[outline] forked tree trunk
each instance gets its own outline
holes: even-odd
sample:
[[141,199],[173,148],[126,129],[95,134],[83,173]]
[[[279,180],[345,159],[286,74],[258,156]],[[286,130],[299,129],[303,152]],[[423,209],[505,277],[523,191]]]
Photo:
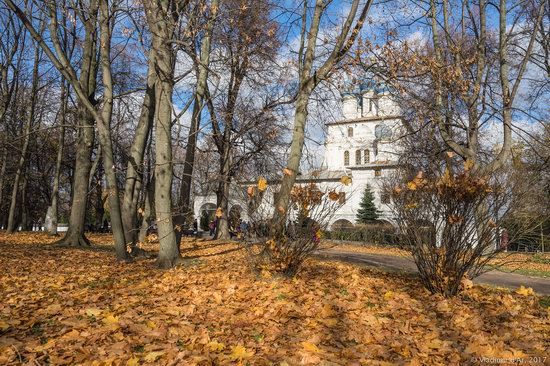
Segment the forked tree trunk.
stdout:
[[[71,208],[68,231],[63,238],[55,243],[60,246],[90,246],[91,242],[84,236],[89,183],[92,161],[91,161],[95,137],[94,128],[94,117],[81,100],[78,104],[78,132],[76,144],[76,154],[73,178]],[[97,17],[97,4],[94,0],[90,7],[90,18],[86,27],[86,34],[82,50],[82,62],[79,81],[80,88],[87,94],[90,102],[94,103],[94,96],[96,89],[97,66],[96,45],[97,30],[95,24]]]
[[143,174],[143,159],[149,136],[154,121],[155,99],[155,88],[156,76],[154,68],[154,55],[152,50],[149,55],[149,65],[147,85],[140,116],[131,148],[129,162],[128,160],[122,207],[123,221],[126,241],[131,245],[133,251],[135,251],[135,244],[137,243],[139,230],[138,223],[137,207],[139,202],[139,196],[142,188]]
[[177,20],[168,14],[171,10],[167,3],[161,6],[150,3],[144,2],[148,22],[152,35],[152,48],[155,55],[155,69],[157,76],[155,87],[155,135],[156,139],[155,164],[155,210],[160,246],[156,264],[161,268],[171,268],[178,264],[181,258],[175,236],[172,215],[172,200],[171,196],[173,167],[172,162],[172,138],[171,134],[172,114],[172,98],[174,77],[175,56],[170,43]]
[[88,196],[88,184],[92,163],[91,159],[94,142],[94,121],[87,109],[79,102],[78,109],[78,132],[76,144],[76,157],[73,178],[73,193],[71,203],[71,207],[68,230],[64,237],[56,243],[60,246],[91,246],[90,241],[84,236],[85,228],[86,211]]
[[[359,0],[353,0],[346,19],[336,39],[336,43],[330,54],[317,70],[313,70],[314,60],[317,47],[317,38],[323,12],[327,9],[324,0],[316,0],[313,15],[310,21],[307,20],[309,12],[306,1],[303,7],[301,36],[299,54],[299,88],[295,106],[294,125],[289,157],[287,164],[290,174],[284,174],[275,204],[272,222],[272,229],[274,233],[282,232],[283,220],[289,208],[291,191],[295,182],[301,159],[305,136],[304,132],[308,114],[308,102],[311,94],[320,82],[327,79],[336,64],[344,57],[356,40],[363,26],[373,0],[368,1],[362,5],[362,10],[359,17],[355,20],[359,5]],[[309,22],[309,31],[305,29]],[[351,29],[355,21],[355,26]]]

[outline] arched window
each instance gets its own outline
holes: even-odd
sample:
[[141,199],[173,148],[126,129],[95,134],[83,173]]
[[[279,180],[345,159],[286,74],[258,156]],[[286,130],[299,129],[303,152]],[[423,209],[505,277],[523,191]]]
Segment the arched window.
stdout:
[[349,166],[350,164],[350,156],[349,151],[345,151],[344,154],[344,164],[345,166]]
[[348,127],[348,137],[353,137],[353,129],[352,127]]
[[364,163],[366,164],[370,163],[370,151],[367,149],[365,149],[364,152]]
[[356,150],[355,157],[355,164],[357,165],[361,165],[361,150]]

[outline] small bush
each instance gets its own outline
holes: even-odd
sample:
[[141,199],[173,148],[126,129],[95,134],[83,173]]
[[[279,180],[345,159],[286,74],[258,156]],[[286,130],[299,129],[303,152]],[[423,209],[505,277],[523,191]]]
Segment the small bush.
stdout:
[[401,234],[401,245],[411,252],[418,268],[421,280],[430,292],[451,296],[455,295],[459,290],[461,282],[464,277],[474,278],[485,270],[485,265],[499,252],[506,248],[497,244],[497,237],[502,229],[502,223],[510,212],[510,191],[504,184],[501,176],[488,177],[475,175],[466,169],[461,173],[454,175],[447,170],[443,176],[426,177],[421,172],[409,182],[398,184],[391,189],[392,199],[397,221]]
[[[263,275],[280,275],[286,277],[292,277],[296,275],[304,261],[318,248],[324,232],[335,212],[342,204],[339,194],[334,189],[321,191],[316,184],[298,185],[294,186],[291,195],[291,203],[288,211],[278,219],[283,221],[273,222],[272,211],[261,212],[262,205],[248,205],[257,209],[249,214],[251,226],[248,234],[243,236],[242,241],[247,254],[249,264],[256,273]],[[262,207],[273,207],[267,202]],[[283,230],[273,230],[274,226]],[[271,195],[263,195],[267,197]]]

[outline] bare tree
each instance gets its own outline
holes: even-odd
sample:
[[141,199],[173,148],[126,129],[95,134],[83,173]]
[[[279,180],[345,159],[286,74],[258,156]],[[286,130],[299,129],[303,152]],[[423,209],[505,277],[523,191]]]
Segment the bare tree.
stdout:
[[[319,32],[322,18],[327,16],[326,11],[329,4],[322,0],[316,0],[311,19],[309,15],[309,1],[304,1],[298,58],[298,73],[299,83],[295,106],[294,125],[287,167],[289,174],[284,175],[281,183],[281,187],[274,206],[274,223],[282,222],[281,218],[288,209],[290,200],[290,195],[299,169],[305,137],[305,130],[308,114],[308,104],[310,96],[319,83],[327,79],[336,66],[343,58],[353,45],[361,30],[373,1],[369,0],[361,6],[359,0],[353,0],[349,9],[347,16],[336,37],[335,44],[328,53],[328,57],[316,68],[315,58],[318,47]],[[277,225],[273,225],[278,230],[282,229]]]
[[[100,61],[103,78],[103,96],[101,112],[97,110],[94,96],[89,93],[89,89],[84,87],[95,83],[95,74],[92,81],[92,73],[85,75],[88,79],[84,79],[81,71],[79,80],[77,71],[72,67],[65,51],[62,47],[58,34],[58,9],[55,3],[46,3],[49,19],[49,34],[54,50],[49,47],[22,10],[12,0],[6,0],[7,4],[25,24],[31,35],[56,67],[72,86],[80,101],[92,120],[97,121],[99,137],[104,151],[103,156],[103,163],[106,168],[105,172],[109,194],[109,203],[111,215],[111,221],[115,242],[117,257],[120,261],[128,259],[121,217],[120,207],[113,154],[110,127],[113,99],[113,85],[111,71],[111,28],[110,23],[112,15],[107,0],[92,0],[82,17],[86,19],[86,39],[92,44],[88,49],[90,60],[94,59],[96,55],[91,55],[98,40],[100,47]],[[79,208],[83,212],[78,212],[78,216],[85,217],[85,196],[78,198],[84,201]],[[82,226],[81,233],[77,233],[79,242],[84,238]],[[97,26],[98,22],[100,30],[99,40],[96,39]],[[79,184],[88,183],[82,179]],[[90,128],[93,135],[93,122]]]
[[[213,63],[220,73],[229,77],[218,89],[218,95],[212,98],[208,92],[207,104],[209,109],[212,128],[212,137],[219,156],[218,186],[216,190],[217,206],[221,211],[216,230],[216,239],[226,239],[230,237],[228,221],[230,188],[233,178],[252,155],[261,153],[277,134],[272,134],[275,120],[271,110],[275,103],[268,102],[263,106],[254,104],[254,96],[260,95],[262,86],[270,83],[274,75],[273,71],[276,67],[273,61],[279,46],[277,25],[269,21],[273,5],[266,1],[255,2],[235,0],[224,3],[220,10],[222,19],[215,32],[216,55],[220,58]],[[261,137],[254,135],[262,129]]]
[[[219,0],[211,0],[210,8],[207,21],[204,27],[204,35],[200,40],[200,52],[197,56],[194,46],[186,49],[193,61],[196,75],[196,86],[194,94],[194,101],[190,128],[188,136],[179,196],[178,203],[178,212],[175,218],[175,224],[178,224],[177,237],[178,247],[181,240],[181,233],[192,211],[190,206],[191,198],[191,186],[193,174],[198,134],[200,129],[201,116],[207,91],[207,85],[210,68],[211,47],[214,25],[218,14]],[[198,29],[194,30],[199,34]]]

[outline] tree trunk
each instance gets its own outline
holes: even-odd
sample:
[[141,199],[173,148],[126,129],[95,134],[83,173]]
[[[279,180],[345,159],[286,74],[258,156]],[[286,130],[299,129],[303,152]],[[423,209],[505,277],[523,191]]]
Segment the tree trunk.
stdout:
[[76,143],[76,158],[73,179],[73,193],[71,203],[71,209],[68,230],[64,237],[56,243],[60,246],[91,246],[90,241],[84,236],[85,226],[86,210],[88,194],[88,184],[92,163],[91,159],[94,142],[94,121],[87,109],[79,102],[78,109],[78,116],[79,120],[78,125],[78,135]]
[[[155,121],[156,129],[156,147],[155,186],[155,203],[156,219],[160,244],[160,248],[158,256],[157,263],[160,268],[171,268],[178,264],[180,257],[179,249],[176,241],[172,217],[172,202],[171,198],[172,178],[172,157],[171,134],[172,94],[172,80],[164,80],[159,82],[156,89],[157,109]],[[164,53],[159,53],[160,64],[166,64],[172,61],[165,59],[171,56],[171,49],[166,49]]]
[[100,0],[101,55],[101,59],[103,82],[103,91],[104,97],[101,117],[98,123],[98,133],[103,151],[103,160],[106,179],[109,207],[111,226],[115,244],[116,257],[118,261],[128,260],[128,253],[126,249],[126,245],[119,194],[116,175],[116,165],[114,159],[111,132],[110,133],[113,104],[113,83],[111,71],[111,36],[109,4],[107,0]]
[[223,149],[220,162],[220,178],[217,193],[217,207],[221,210],[222,214],[219,218],[216,228],[216,232],[215,239],[225,240],[230,239],[229,224],[229,199],[231,176],[231,155],[232,151],[231,144],[231,126],[226,124],[226,129],[224,135],[224,140]]
[[167,15],[168,10],[163,6],[155,6],[145,1],[146,14],[153,38],[152,47],[155,57],[155,69],[157,77],[155,85],[155,113],[154,117],[156,145],[155,158],[155,209],[160,247],[157,259],[157,265],[161,268],[171,268],[178,264],[181,258],[175,236],[172,215],[172,199],[171,195],[173,167],[172,156],[172,138],[171,134],[172,116],[172,100],[174,76],[175,56],[170,43],[174,30],[175,20]]
[[[78,104],[78,132],[76,144],[76,152],[75,165],[73,177],[71,208],[68,231],[63,238],[55,243],[60,246],[90,246],[91,244],[84,234],[85,228],[86,211],[90,173],[92,165],[91,161],[95,137],[94,130],[94,119],[91,113],[81,100]],[[94,25],[87,26],[85,39],[82,49],[82,65],[80,71],[80,78],[78,82],[80,86],[86,93],[90,102],[95,103],[94,97],[96,89],[97,66],[96,45],[96,33],[95,22],[89,20]],[[91,15],[95,20],[96,14],[92,13]]]
[[276,199],[273,220],[273,228],[278,231],[283,223],[283,219],[289,207],[290,199],[290,194],[296,180],[296,176],[299,169],[305,137],[305,127],[308,114],[308,101],[310,92],[306,91],[301,91],[297,99],[295,112],[293,133],[287,167],[292,174],[285,174],[281,182],[281,187]]
[[21,205],[20,210],[20,221],[21,231],[29,231],[30,218],[29,217],[29,210],[27,202],[27,198],[28,178],[26,170],[22,177],[21,199],[20,200]]
[[154,217],[152,210],[153,206],[152,204],[154,193],[154,182],[152,181],[147,184],[145,192],[145,198],[143,215],[140,228],[139,235],[139,239],[138,237],[139,242],[144,242],[146,238],[150,223],[149,221],[151,217]]
[[59,185],[63,155],[65,130],[68,97],[68,93],[65,81],[62,82],[61,99],[61,108],[60,112],[61,116],[61,126],[59,132],[58,149],[52,191],[52,199],[49,212],[48,213],[49,220],[48,221],[50,226],[46,229],[50,235],[55,236],[59,233],[57,232],[58,218],[58,207]]
[[137,208],[139,200],[139,195],[142,187],[143,173],[143,159],[149,136],[154,121],[155,99],[155,88],[156,76],[154,68],[154,55],[152,50],[149,55],[149,64],[147,85],[140,116],[131,148],[129,162],[128,160],[122,207],[123,221],[126,241],[131,245],[133,252],[138,239],[138,221]]
[[6,170],[7,162],[7,154],[8,150],[6,146],[7,139],[5,137],[2,149],[2,165],[0,169],[0,210],[2,209],[4,184]]

